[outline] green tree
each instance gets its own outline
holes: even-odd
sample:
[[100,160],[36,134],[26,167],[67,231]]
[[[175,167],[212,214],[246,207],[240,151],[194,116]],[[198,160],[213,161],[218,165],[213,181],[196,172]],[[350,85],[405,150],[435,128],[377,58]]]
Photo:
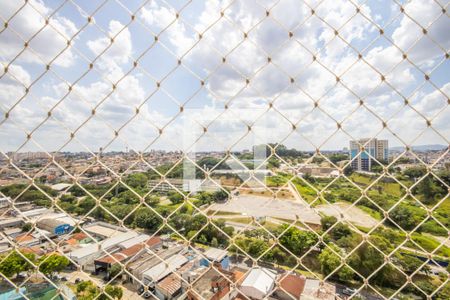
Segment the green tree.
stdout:
[[404,175],[414,180],[425,175],[426,173],[427,172],[425,167],[412,167],[403,171],[403,175]]
[[92,198],[88,196],[88,197],[85,198],[79,201],[78,207],[76,211],[78,214],[83,215],[87,214],[91,209],[95,207],[96,203],[96,201]]
[[286,258],[287,255],[280,247],[276,246],[270,250],[268,254],[265,258],[271,261],[273,261],[279,265],[283,264],[284,265],[288,265]]
[[450,299],[450,283],[447,283],[437,292],[436,296],[436,300],[446,300]]
[[346,153],[337,153],[329,156],[329,160],[333,163],[336,164],[336,163],[344,160],[348,160],[349,158],[348,154]]
[[147,229],[151,231],[155,231],[162,225],[162,221],[160,217],[155,214],[150,208],[146,207],[142,207],[138,209],[137,209],[135,213],[135,216],[134,221],[136,225],[138,227]]
[[110,285],[105,286],[104,292],[97,286],[91,281],[85,281],[77,284],[76,289],[76,293],[77,299],[86,300],[91,300],[95,299],[104,300],[118,299],[122,299],[123,295],[123,291],[121,287]]
[[429,175],[418,183],[416,191],[423,196],[423,202],[426,204],[433,204],[435,203],[437,198],[443,197],[445,194],[445,189],[435,182],[435,178],[430,175]]
[[[366,277],[370,275],[384,264],[384,254],[382,253],[388,254],[392,250],[392,246],[391,242],[384,238],[379,236],[374,236],[370,238],[371,243],[376,246],[376,248],[367,242],[360,245],[357,249],[351,256],[349,260],[349,264],[356,270],[361,274]],[[379,283],[384,283],[393,273],[392,267],[388,266],[385,268],[380,269],[373,278]],[[392,277],[392,282],[394,281]],[[379,252],[382,251],[383,253]]]
[[214,192],[213,194],[213,198],[215,202],[221,202],[227,200],[229,196],[228,191],[222,190],[224,189],[219,189],[219,190]]
[[216,237],[213,237],[211,241],[211,245],[212,247],[216,247],[216,249],[219,245],[218,241]]
[[279,159],[276,157],[270,157],[267,163],[269,169],[278,168],[279,168],[281,164]]
[[354,171],[352,167],[350,166],[348,166],[344,168],[344,175],[348,176],[352,175]]
[[61,202],[73,203],[76,202],[76,197],[70,194],[64,194],[62,195],[61,195],[59,199],[60,199]]
[[323,216],[321,219],[321,224],[322,230],[326,231],[327,230],[333,225],[337,222],[337,218],[333,216]]
[[341,266],[342,262],[340,258],[344,256],[344,251],[334,244],[329,244],[327,248],[326,248],[320,253],[318,258],[321,268],[321,272],[325,275],[333,274],[332,276],[336,277],[343,281],[347,281],[352,279],[354,275],[353,271],[349,267],[345,265]]
[[422,217],[420,213],[424,214],[418,210],[413,210],[413,208],[409,206],[400,204],[392,210],[389,214],[389,215],[393,221],[404,229],[406,230],[410,230],[414,228],[419,222]]
[[132,188],[143,188],[147,186],[149,180],[146,174],[142,173],[135,173],[127,176],[126,180],[125,178],[125,183]]
[[[411,274],[422,266],[423,262],[419,259],[411,255],[406,255],[396,254],[396,259],[402,268],[405,273],[410,274]],[[430,269],[426,264],[425,266],[421,268],[421,272],[429,273]]]
[[251,255],[254,258],[256,258],[260,256],[268,249],[268,245],[265,241],[257,239],[251,239],[247,246],[247,248],[246,250],[250,256]]
[[177,192],[171,192],[168,197],[172,204],[179,204],[183,202],[184,200],[184,196]]
[[[294,227],[290,227],[290,228],[286,230],[280,238],[280,243],[295,254],[299,255],[316,244],[318,240],[316,235],[312,232],[300,230]],[[282,225],[281,227],[283,231],[289,226],[287,225]]]
[[112,265],[109,271],[109,277],[111,278],[115,278],[122,270],[122,266],[120,264],[116,263]]
[[30,254],[20,253],[15,250],[10,252],[7,256],[0,259],[0,273],[9,278],[12,278],[13,276],[25,271],[31,270],[33,266],[32,264],[35,260],[34,254]]
[[47,255],[44,256],[39,259],[39,271],[46,275],[50,275],[54,272],[59,272],[61,271],[68,266],[70,262],[69,259],[64,256],[54,253],[53,254]]
[[338,223],[333,227],[331,231],[331,235],[334,240],[338,240],[344,237],[346,237],[352,234],[352,232],[349,227],[350,226],[340,223]]
[[29,232],[32,228],[32,224],[28,222],[26,223],[24,223],[21,228],[22,232]]
[[123,295],[123,291],[121,287],[109,285],[108,284],[105,288],[104,292],[100,295],[98,299],[101,300],[110,300],[111,298],[114,299],[122,299]]

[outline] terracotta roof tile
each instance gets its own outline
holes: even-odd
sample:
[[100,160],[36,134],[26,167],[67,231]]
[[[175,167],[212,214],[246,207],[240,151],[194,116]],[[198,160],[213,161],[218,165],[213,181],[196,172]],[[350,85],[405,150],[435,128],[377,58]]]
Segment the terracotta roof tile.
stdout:
[[280,285],[283,290],[291,295],[296,298],[299,298],[300,296],[303,292],[305,285],[306,280],[305,277],[291,274],[281,278],[280,283]]
[[139,252],[143,247],[143,245],[138,244],[133,246],[116,253],[110,255],[106,255],[96,261],[105,263],[112,264],[116,263],[116,261],[120,262],[128,258],[133,256]]

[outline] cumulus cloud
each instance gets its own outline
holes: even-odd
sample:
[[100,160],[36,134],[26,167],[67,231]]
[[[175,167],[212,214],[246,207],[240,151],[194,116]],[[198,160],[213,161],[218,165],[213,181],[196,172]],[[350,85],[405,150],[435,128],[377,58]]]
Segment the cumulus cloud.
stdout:
[[[28,4],[22,7],[22,3],[14,1],[2,1],[0,4],[0,14],[3,20],[9,20],[8,27],[4,30],[0,36],[0,56],[4,60],[10,60],[19,55],[18,61],[29,63],[47,64],[59,55],[54,64],[66,67],[73,66],[75,58],[75,55],[70,47],[67,46],[67,41],[76,33],[77,29],[73,22],[69,18],[53,15],[49,21],[49,25],[45,25],[45,16],[49,15],[50,9],[44,2],[37,0],[30,0]],[[24,42],[29,42],[29,47],[33,50],[27,50],[21,53],[24,48]]]
[[[150,144],[156,147],[181,149],[183,137],[191,136],[194,140],[203,134],[203,126],[208,126],[209,140],[202,137],[198,147],[213,147],[218,140],[235,149],[249,147],[255,142],[286,142],[301,148],[300,140],[308,144],[308,149],[327,143],[326,147],[336,149],[348,145],[348,139],[377,135],[382,129],[381,117],[397,135],[411,141],[422,131],[425,123],[422,116],[436,119],[436,126],[442,134],[448,136],[450,129],[441,116],[448,113],[449,79],[436,89],[431,85],[423,86],[424,78],[422,71],[427,72],[437,66],[450,45],[448,21],[435,2],[414,0],[405,5],[405,12],[389,26],[382,37],[374,21],[382,28],[397,8],[386,7],[383,15],[368,2],[360,7],[361,15],[349,1],[337,0],[331,5],[315,4],[315,14],[311,16],[311,7],[292,0],[285,0],[268,7],[248,1],[236,1],[226,9],[222,1],[209,1],[196,4],[193,10],[186,9],[178,13],[176,9],[158,1],[151,1],[136,16],[143,25],[125,27],[125,22],[113,19],[106,21],[108,36],[89,36],[83,47],[99,58],[95,65],[102,75],[76,84],[72,92],[55,110],[54,117],[73,132],[87,120],[76,136],[94,149],[107,144],[114,136],[114,130],[121,130],[120,137],[134,148],[143,149]],[[154,96],[155,82],[148,76],[154,69],[172,71]],[[52,104],[67,93],[67,84],[57,84],[45,95]],[[21,81],[30,82],[30,68],[18,65],[11,68],[11,73]],[[75,29],[68,16],[59,16],[58,26],[69,36]],[[132,61],[149,47],[150,52],[143,56],[138,68],[129,73]],[[205,81],[203,93],[187,96],[185,91],[195,91],[201,79]],[[343,122],[339,139],[329,139],[337,130],[336,122]],[[174,71],[169,67],[180,58],[183,65]],[[11,88],[2,90],[3,97],[13,97]],[[121,78],[127,74],[112,93],[112,83]],[[153,46],[153,34],[158,36],[157,46]],[[31,32],[36,29],[40,20],[36,24],[26,30]],[[181,113],[179,106],[186,102],[186,109]],[[186,74],[174,76],[183,67]],[[404,99],[409,99],[411,107],[404,105]],[[95,117],[91,117],[92,108],[97,109]],[[36,2],[44,11],[46,6],[40,2]],[[58,48],[59,42],[47,40]],[[164,51],[170,55],[153,56]],[[146,66],[145,61],[152,61],[152,67]],[[443,142],[430,138],[429,143]],[[18,39],[11,37],[13,47]],[[4,79],[0,83],[13,86]],[[195,109],[188,108],[196,100]],[[291,125],[297,125],[294,134]],[[271,7],[269,17],[265,13]],[[160,130],[164,135],[158,139]],[[173,84],[165,83],[175,79]]]

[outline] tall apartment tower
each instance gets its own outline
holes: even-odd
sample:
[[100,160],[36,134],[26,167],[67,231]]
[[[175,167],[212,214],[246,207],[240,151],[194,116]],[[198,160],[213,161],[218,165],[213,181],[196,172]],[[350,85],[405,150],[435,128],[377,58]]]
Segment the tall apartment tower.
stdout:
[[[373,163],[371,158],[375,158],[379,161],[388,161],[389,150],[388,147],[388,140],[383,140],[364,138],[366,139],[354,140],[350,141],[350,156],[352,160],[351,164],[353,169],[359,171],[370,171]],[[362,147],[364,147],[364,152],[362,148]]]

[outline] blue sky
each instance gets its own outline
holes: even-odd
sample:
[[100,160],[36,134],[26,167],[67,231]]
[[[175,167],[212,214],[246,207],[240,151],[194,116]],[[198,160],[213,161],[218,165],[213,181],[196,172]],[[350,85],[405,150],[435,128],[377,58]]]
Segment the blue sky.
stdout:
[[[348,146],[348,139],[376,136],[389,139],[392,145],[449,144],[449,63],[445,56],[450,45],[449,17],[441,12],[448,2],[415,0],[404,4],[403,14],[398,3],[391,1],[352,2],[343,0],[323,1],[193,1],[188,4],[182,1],[89,1],[30,1],[24,5],[18,1],[2,1],[0,16],[9,26],[0,32],[0,60],[3,66],[0,81],[0,111],[9,114],[0,123],[0,151],[46,151],[115,150],[134,149],[138,151],[153,149],[199,150],[240,150],[261,142],[278,142],[301,149],[339,149]],[[24,41],[29,41],[29,47],[24,50]],[[433,127],[427,127],[427,119]]]

